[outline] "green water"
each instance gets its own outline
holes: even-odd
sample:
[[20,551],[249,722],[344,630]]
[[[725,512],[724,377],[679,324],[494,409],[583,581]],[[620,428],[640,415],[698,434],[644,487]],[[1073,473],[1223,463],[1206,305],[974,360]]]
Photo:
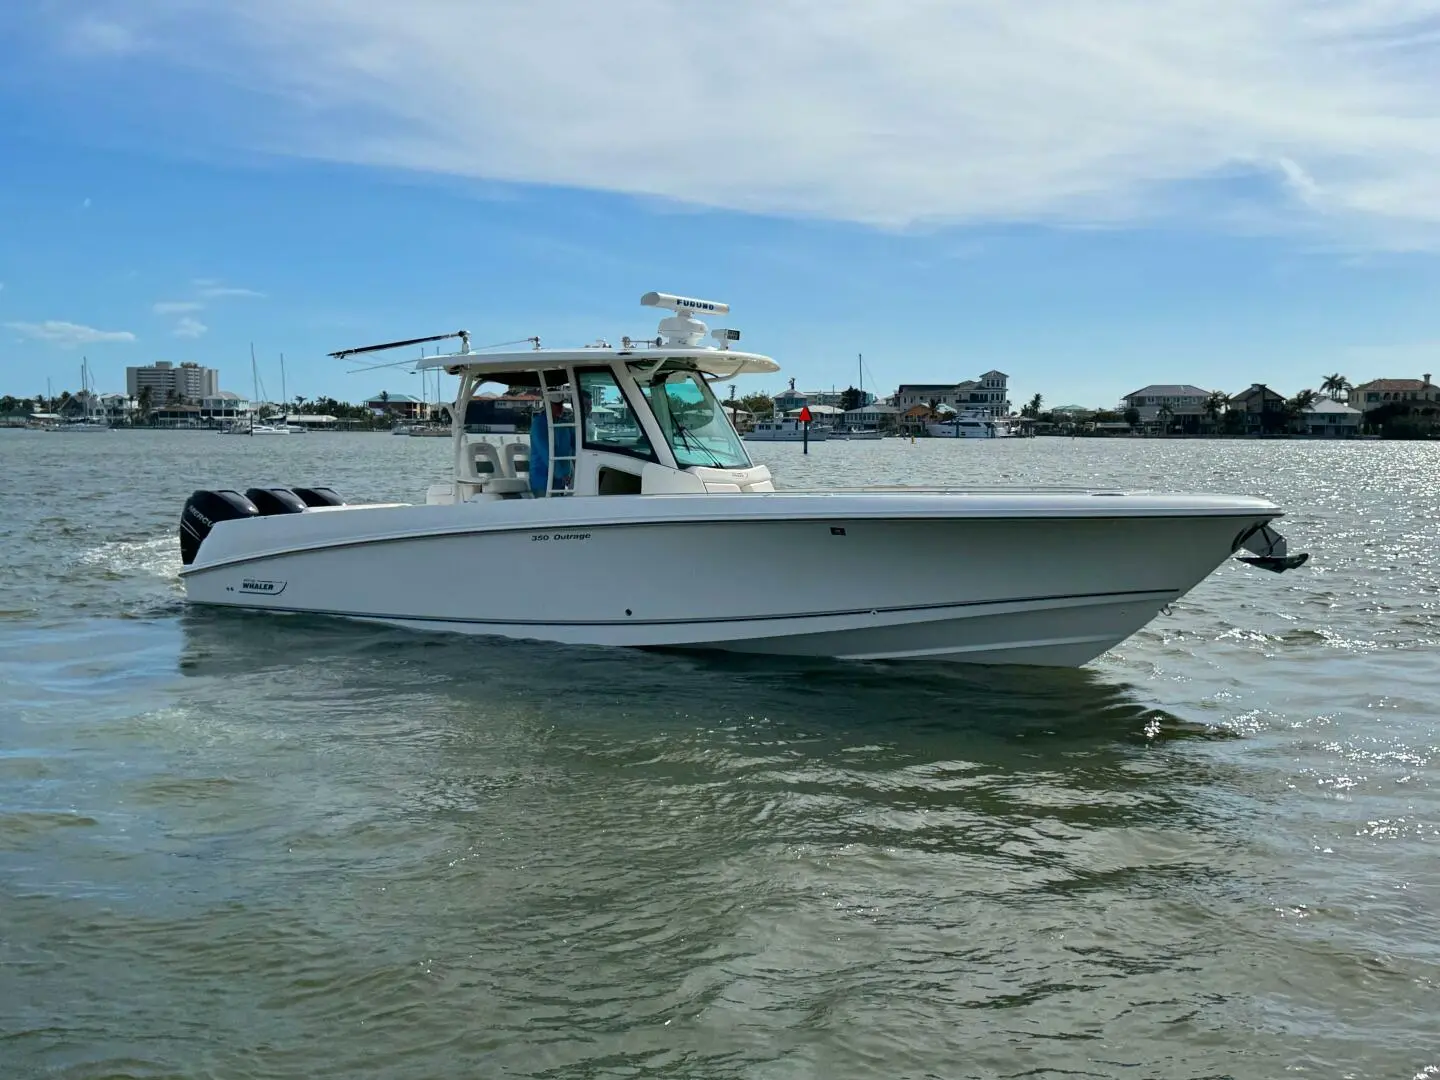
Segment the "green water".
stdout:
[[[242,440],[191,432],[68,436],[4,431],[0,448],[0,1077],[617,1077],[1415,1077],[1440,1066],[1440,862],[1440,446],[1033,440],[1008,443],[873,442],[751,446],[787,483],[1094,482],[1269,494],[1291,511],[1283,529],[1313,564],[1283,578],[1228,566],[1130,642],[1085,671],[1029,672],[669,656],[411,633],[316,619],[184,612],[173,526],[193,486],[328,482],[352,498],[415,498],[445,471],[445,441],[354,435]],[[697,562],[697,584],[740,588],[744,569]]]

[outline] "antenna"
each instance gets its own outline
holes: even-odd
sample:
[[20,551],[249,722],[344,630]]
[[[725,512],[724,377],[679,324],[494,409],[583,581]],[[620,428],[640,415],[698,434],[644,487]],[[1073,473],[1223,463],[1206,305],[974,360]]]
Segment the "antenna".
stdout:
[[648,292],[641,297],[641,305],[671,310],[674,314],[660,321],[659,332],[666,346],[694,348],[700,347],[707,331],[706,325],[695,317],[695,313],[718,314],[723,315],[730,311],[727,303],[678,296],[673,294],[654,292]]
[[460,353],[470,353],[470,338],[468,330],[461,330],[456,332],[340,350],[327,355],[339,359],[361,354],[457,338],[461,341]]
[[668,309],[678,314],[689,312],[703,312],[709,314],[728,314],[730,309],[727,303],[688,298],[654,291],[644,294],[641,299],[641,305]]

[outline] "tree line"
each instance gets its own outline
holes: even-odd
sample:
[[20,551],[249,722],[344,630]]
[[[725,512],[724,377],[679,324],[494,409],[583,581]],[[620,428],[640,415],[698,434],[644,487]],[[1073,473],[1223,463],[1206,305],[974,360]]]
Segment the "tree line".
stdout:
[[[1260,429],[1267,434],[1300,433],[1306,429],[1306,413],[1322,398],[1348,403],[1353,383],[1339,372],[1324,375],[1315,389],[1306,388],[1276,404],[1265,404],[1257,414]],[[1440,435],[1440,403],[1402,400],[1387,402],[1369,410],[1361,408],[1366,426],[1388,438],[1422,438]],[[1232,408],[1232,396],[1216,390],[1208,395],[1202,406],[1205,433],[1239,435],[1249,431],[1251,412],[1244,407]],[[1044,409],[1044,396],[1037,392],[1019,411],[1022,416],[1041,422],[1063,426],[1075,423],[1073,417]],[[1118,410],[1096,410],[1085,422],[1123,424],[1134,430],[1142,425],[1140,409],[1128,407]],[[736,399],[733,388],[730,403],[736,403],[758,418],[770,417],[774,411],[773,398],[763,393],[752,393]],[[1163,430],[1171,430],[1178,422],[1174,408],[1162,404],[1155,418]],[[846,410],[861,407],[863,393],[851,385],[842,395],[841,406]],[[940,399],[929,401],[929,419],[940,417]]]

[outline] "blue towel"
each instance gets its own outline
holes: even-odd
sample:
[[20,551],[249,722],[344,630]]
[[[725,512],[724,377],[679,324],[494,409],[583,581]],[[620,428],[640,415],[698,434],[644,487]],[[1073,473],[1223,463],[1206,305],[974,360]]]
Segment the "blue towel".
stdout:
[[[530,431],[529,479],[532,493],[543,497],[546,493],[549,468],[549,427],[547,414],[542,411],[533,416]],[[555,434],[557,456],[570,457],[574,455],[574,429],[570,427],[560,427]],[[574,462],[562,461],[556,465],[556,487],[568,487]]]

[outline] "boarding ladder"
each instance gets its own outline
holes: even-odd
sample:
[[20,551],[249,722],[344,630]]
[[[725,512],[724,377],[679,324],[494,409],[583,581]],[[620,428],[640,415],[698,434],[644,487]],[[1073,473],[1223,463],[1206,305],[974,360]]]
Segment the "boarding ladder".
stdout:
[[[546,497],[572,496],[574,489],[579,441],[578,412],[567,384],[555,387],[549,386],[546,381],[546,371],[538,371],[539,385],[548,442],[548,474],[546,480]],[[556,456],[556,429],[572,430],[571,454]],[[558,404],[571,406],[568,420],[556,420],[552,415],[551,405]],[[562,463],[569,463],[569,484],[557,483],[557,467]]]

